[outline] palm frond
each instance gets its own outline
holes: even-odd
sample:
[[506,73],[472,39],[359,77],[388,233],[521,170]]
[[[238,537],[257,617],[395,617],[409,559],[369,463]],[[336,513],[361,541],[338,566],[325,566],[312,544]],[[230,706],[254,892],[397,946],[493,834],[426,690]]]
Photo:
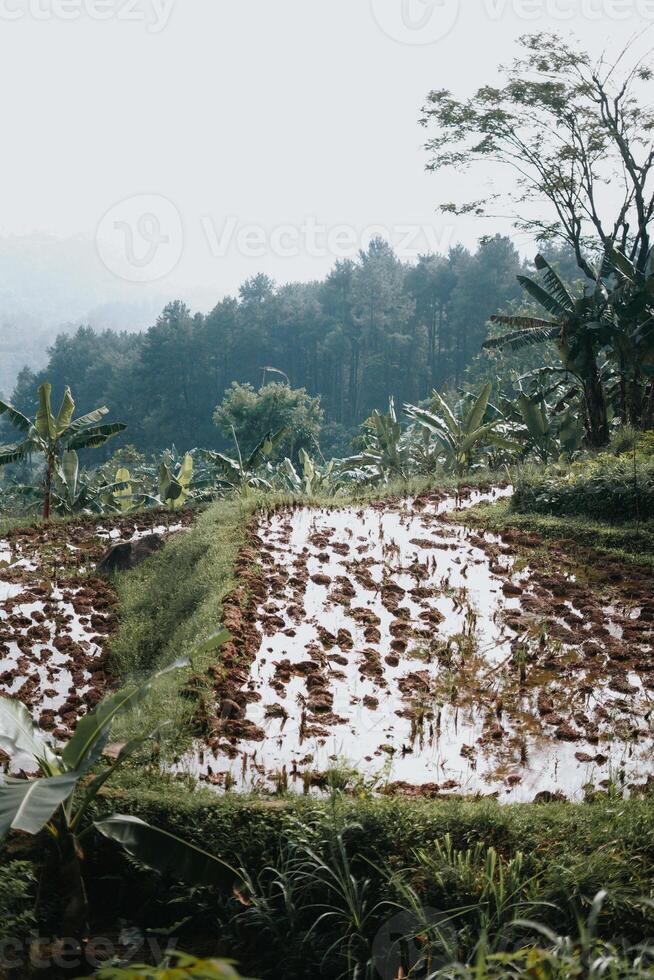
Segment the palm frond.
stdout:
[[499,314],[490,317],[490,322],[517,329],[522,330],[550,329],[558,325],[554,321],[539,318],[524,316],[515,316]]
[[542,255],[538,254],[535,258],[535,266],[539,271],[543,272],[543,279],[547,288],[552,295],[571,313],[574,309],[574,299],[556,271],[550,265]]
[[6,413],[11,423],[22,432],[27,433],[32,428],[32,424],[30,420],[10,404],[1,400],[0,401],[0,415]]
[[542,330],[534,329],[518,331],[485,341],[483,345],[484,349],[501,349],[508,348],[512,350],[519,350],[529,346],[546,342],[558,339],[560,335],[559,327],[552,330]]
[[[75,433],[71,437],[64,441],[65,448],[73,450],[73,449],[96,448],[103,445],[106,441],[114,435],[125,430],[128,427],[123,423],[116,422],[97,426]],[[71,426],[68,431],[73,427]]]
[[25,442],[20,444],[7,446],[0,446],[0,466],[16,462],[25,458],[30,449],[30,442]]

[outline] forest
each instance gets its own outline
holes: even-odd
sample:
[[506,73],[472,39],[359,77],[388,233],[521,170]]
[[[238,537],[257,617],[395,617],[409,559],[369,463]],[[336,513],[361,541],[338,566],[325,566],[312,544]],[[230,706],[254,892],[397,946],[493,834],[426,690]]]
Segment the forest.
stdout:
[[[384,240],[374,240],[357,262],[339,261],[324,282],[278,286],[261,274],[243,284],[237,297],[224,298],[208,315],[194,314],[177,301],[170,304],[145,334],[101,332],[82,326],[72,335],[60,335],[50,350],[48,366],[36,375],[27,367],[21,372],[11,400],[22,411],[33,410],[37,385],[48,379],[59,394],[67,383],[74,391],[83,410],[99,401],[111,406],[116,417],[130,418],[128,441],[148,453],[170,446],[220,448],[221,434],[212,423],[213,412],[233,382],[260,387],[268,367],[267,381],[281,379],[319,399],[324,418],[321,448],[326,456],[343,454],[358,425],[376,409],[385,409],[390,394],[400,403],[424,400],[433,388],[460,385],[478,359],[492,313],[518,305],[523,295],[515,276],[529,270],[508,238],[495,236],[481,241],[474,255],[459,246],[445,256],[424,256],[415,266],[400,263]],[[554,246],[550,259],[570,281],[580,277],[570,250]]]

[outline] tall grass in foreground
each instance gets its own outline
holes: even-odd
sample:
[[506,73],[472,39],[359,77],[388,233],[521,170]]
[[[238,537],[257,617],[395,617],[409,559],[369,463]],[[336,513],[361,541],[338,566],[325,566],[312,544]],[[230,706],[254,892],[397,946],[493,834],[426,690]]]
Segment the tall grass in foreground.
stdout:
[[[360,854],[357,843],[362,828],[343,819],[334,793],[330,821],[298,823],[293,836],[280,843],[276,859],[254,875],[247,875],[248,895],[246,904],[221,921],[220,935],[252,974],[264,977],[304,978],[313,976],[335,980],[397,980],[410,977],[481,980],[506,977],[561,978],[619,978],[654,977],[654,946],[605,937],[606,913],[612,901],[604,890],[594,896],[584,911],[582,901],[565,909],[552,900],[552,893],[521,851],[507,857],[480,841],[469,847],[456,847],[448,833],[430,847],[415,849],[410,867],[379,867]],[[651,905],[650,900],[632,898],[633,905]]]

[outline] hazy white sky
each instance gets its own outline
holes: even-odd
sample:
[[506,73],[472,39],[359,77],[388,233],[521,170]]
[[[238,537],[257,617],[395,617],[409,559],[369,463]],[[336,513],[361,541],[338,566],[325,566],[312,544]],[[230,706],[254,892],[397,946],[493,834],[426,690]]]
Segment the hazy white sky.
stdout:
[[[498,62],[511,60],[519,34],[543,28],[576,33],[593,53],[616,47],[654,18],[654,0],[115,0],[0,0],[0,76],[2,80],[3,207],[0,211],[0,235],[52,234],[61,238],[82,236],[70,253],[71,293],[101,299],[184,295],[204,308],[259,270],[281,281],[322,277],[338,255],[353,249],[367,226],[385,227],[398,245],[423,252],[460,241],[470,245],[490,228],[484,222],[440,217],[438,202],[478,194],[480,188],[458,174],[433,176],[425,173],[424,132],[416,123],[427,90],[446,86],[462,96],[493,77]],[[0,266],[11,277],[11,242],[0,246]],[[65,271],[70,243],[55,247]],[[70,317],[80,315],[71,299]]]

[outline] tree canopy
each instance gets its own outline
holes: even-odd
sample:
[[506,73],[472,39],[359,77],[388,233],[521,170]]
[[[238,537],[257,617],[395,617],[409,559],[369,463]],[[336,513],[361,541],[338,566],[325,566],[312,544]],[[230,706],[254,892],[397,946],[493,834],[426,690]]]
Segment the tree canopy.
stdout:
[[[424,255],[414,264],[401,263],[386,242],[377,239],[356,261],[338,262],[323,281],[278,286],[262,274],[244,283],[237,297],[225,297],[207,314],[192,313],[181,301],[167,305],[155,324],[142,334],[100,332],[84,326],[72,334],[61,334],[49,350],[49,364],[40,372],[22,371],[11,400],[22,412],[34,411],[34,390],[47,379],[58,396],[69,383],[84,411],[102,400],[121,418],[129,419],[128,440],[144,451],[158,450],[173,443],[184,449],[199,446],[222,449],[230,443],[211,418],[233,382],[259,389],[266,369],[275,368],[285,376],[266,372],[266,380],[285,381],[315,397],[320,394],[325,418],[323,451],[328,454],[333,444],[343,448],[355,428],[376,408],[385,409],[392,393],[399,404],[426,398],[434,387],[463,382],[467,368],[488,336],[488,317],[518,301],[522,293],[515,277],[525,266],[509,239],[496,236],[481,241],[474,252],[459,246],[442,255]],[[570,273],[570,259],[562,256]]]
[[601,260],[607,248],[618,247],[634,264],[638,272],[644,273],[650,249],[649,223],[654,213],[652,183],[654,114],[645,88],[652,80],[652,70],[641,60],[625,66],[633,51],[629,44],[611,64],[603,57],[595,62],[586,52],[557,35],[538,33],[520,38],[524,54],[502,70],[503,84],[481,86],[471,98],[457,99],[447,89],[430,92],[421,121],[432,134],[427,144],[431,171],[453,166],[460,170],[482,162],[488,177],[493,162],[512,169],[510,190],[487,195],[483,200],[442,204],[444,211],[490,215],[507,202],[517,228],[544,242],[562,242],[573,249],[579,267],[591,281],[598,275],[592,259]]

